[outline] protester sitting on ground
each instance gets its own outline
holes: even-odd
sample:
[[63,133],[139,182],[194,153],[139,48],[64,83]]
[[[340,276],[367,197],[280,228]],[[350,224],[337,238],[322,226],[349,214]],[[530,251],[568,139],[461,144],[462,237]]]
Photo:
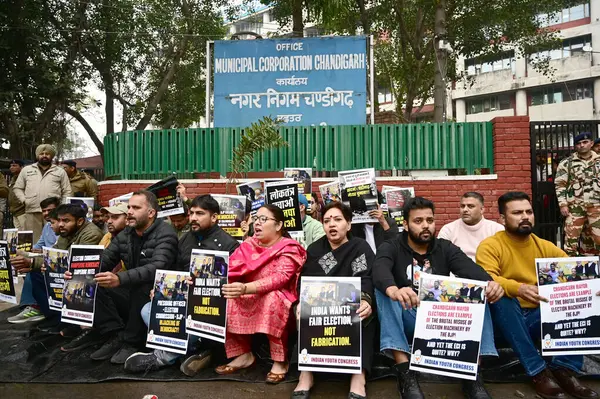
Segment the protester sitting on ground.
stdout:
[[[490,305],[494,325],[499,333],[498,339],[503,339],[509,343],[518,357],[526,372],[532,379],[537,394],[545,398],[566,398],[565,393],[578,398],[597,398],[599,394],[580,384],[576,376],[581,370],[583,363],[583,355],[557,356],[544,358],[537,352],[541,336],[540,301],[548,301],[539,295],[537,284],[536,258],[554,258],[567,257],[566,253],[550,242],[537,237],[532,231],[535,223],[534,213],[529,196],[522,192],[507,192],[498,199],[499,213],[506,229],[483,241],[477,251],[477,261],[502,287],[506,295],[498,301]],[[546,284],[552,284],[552,277],[546,277]]]
[[310,246],[311,244],[319,239],[325,235],[325,232],[321,223],[321,222],[314,219],[306,213],[306,211],[309,205],[307,198],[303,194],[299,194],[298,198],[300,206],[300,213],[303,227],[304,239],[306,247]]
[[[128,208],[126,203],[119,203],[113,206],[101,208],[102,216],[107,215],[105,226],[107,232],[102,239],[99,244],[107,248],[111,243],[113,238],[128,226],[127,217]],[[124,269],[124,264],[122,260],[111,272],[116,273]]]
[[[177,237],[173,228],[163,221],[156,218],[159,206],[156,196],[151,192],[143,190],[134,193],[129,200],[127,218],[129,226],[113,238],[109,246],[104,250],[101,263],[101,271],[94,277],[99,286],[96,295],[96,306],[94,318],[94,328],[85,330],[70,346],[61,348],[66,351],[74,350],[97,344],[105,344],[90,355],[91,359],[96,360],[111,359],[111,363],[124,364],[126,359],[138,349],[145,346],[147,329],[140,315],[141,308],[148,302],[148,296],[153,286],[156,269],[173,269],[177,256]],[[117,273],[112,272],[121,261],[125,269]]]
[[460,210],[461,218],[445,225],[441,228],[438,235],[438,239],[447,239],[458,247],[474,261],[477,248],[481,241],[499,231],[505,230],[500,223],[485,219],[483,215],[485,211],[484,204],[484,199],[482,195],[476,192],[467,192],[462,197],[460,201]]
[[[435,227],[434,204],[430,200],[420,197],[408,199],[404,208],[404,231],[395,238],[382,244],[377,254],[373,274],[377,307],[380,318],[380,350],[391,354],[395,362],[393,369],[397,377],[398,389],[403,399],[424,399],[414,371],[409,370],[410,343],[413,338],[419,299],[417,295],[419,280],[416,276],[422,272],[417,269],[426,259],[431,262],[431,274],[448,276],[451,272],[458,277],[489,282],[486,291],[487,300],[494,303],[503,295],[503,291],[480,266],[476,264],[459,248],[447,240],[435,238]],[[493,328],[489,310],[486,306],[481,343],[480,356],[498,356],[494,343]],[[481,399],[490,397],[484,386],[479,374],[476,381],[463,380],[463,391],[466,397]],[[459,288],[453,297],[448,298],[449,302],[464,302]]]
[[[42,201],[40,205],[42,209],[42,214],[46,223],[43,228],[40,238],[32,247],[32,252],[37,253],[41,253],[43,247],[51,247],[56,243],[58,230],[55,210],[60,204],[60,199],[56,197],[51,197]],[[32,283],[30,273],[27,273],[24,279],[19,305],[23,310],[18,314],[7,319],[9,323],[21,324],[20,323],[40,321],[45,318],[36,302],[32,292]]]
[[[377,220],[377,223],[368,223],[352,224],[351,232],[353,236],[365,239],[369,244],[375,253],[377,253],[377,248],[386,240],[393,239],[399,232],[398,227],[394,219],[387,216],[386,218],[379,205],[377,210],[373,210],[369,212],[369,216]],[[379,203],[385,202],[382,194],[378,191]]]
[[180,214],[174,215],[169,216],[169,220],[171,224],[175,230],[177,234],[179,240],[186,233],[190,231],[189,216],[189,212],[188,205],[184,203],[183,208],[184,212]]
[[[189,213],[191,231],[185,234],[179,241],[178,249],[177,269],[181,271],[190,271],[191,254],[193,249],[200,249],[216,251],[223,251],[231,253],[239,247],[239,243],[225,232],[217,223],[220,210],[218,202],[210,195],[202,195],[195,198],[191,203]],[[140,352],[132,354],[126,361],[124,367],[127,372],[145,372],[174,364],[182,356],[174,353],[161,350],[155,350],[149,353]],[[199,353],[190,355],[181,365],[180,369],[185,375],[192,376],[211,363],[211,353],[214,345],[223,346],[210,340],[202,340],[200,345],[201,349]],[[151,302],[149,302],[143,307],[141,315],[146,325],[149,325]],[[194,351],[198,337],[194,335],[189,335],[188,351]],[[191,276],[187,284],[192,284]]]
[[[94,225],[86,220],[86,212],[82,207],[76,204],[62,204],[55,210],[58,221],[58,228],[59,236],[53,248],[67,250],[73,245],[94,245],[98,244],[102,237],[102,232]],[[60,313],[49,309],[48,300],[45,281],[42,268],[43,262],[42,257],[28,258],[21,256],[17,256],[10,261],[17,271],[22,272],[29,272],[32,284],[32,293],[35,300],[46,319],[37,326],[38,330],[55,334],[58,334],[65,326],[60,323]],[[65,330],[74,331],[69,329]]]
[[[332,202],[324,210],[323,220],[326,236],[321,238],[308,247],[307,254],[307,259],[300,276],[347,277],[361,277],[361,300],[358,314],[362,320],[362,373],[351,375],[349,398],[358,399],[366,397],[366,375],[370,373],[374,350],[375,336],[377,329],[372,310],[373,298],[373,288],[371,276],[371,271],[375,257],[374,253],[365,240],[353,237],[349,239],[348,234],[351,228],[352,210],[340,202]],[[313,385],[313,373],[308,371],[301,371],[299,381],[291,398],[298,399],[308,399]],[[300,314],[302,310],[299,305],[296,314],[298,326]],[[323,264],[329,265],[325,270]]]
[[222,291],[227,300],[227,329],[225,346],[227,358],[234,358],[230,363],[217,367],[216,372],[222,375],[232,374],[254,365],[257,359],[251,350],[251,341],[254,334],[263,333],[268,337],[273,365],[267,376],[266,382],[275,384],[284,380],[288,370],[288,334],[294,327],[294,319],[290,314],[292,304],[298,299],[297,282],[302,266],[306,259],[306,252],[299,243],[290,238],[284,227],[285,218],[282,210],[272,205],[263,205],[257,212],[254,237],[248,239],[230,256],[229,284],[224,285]]

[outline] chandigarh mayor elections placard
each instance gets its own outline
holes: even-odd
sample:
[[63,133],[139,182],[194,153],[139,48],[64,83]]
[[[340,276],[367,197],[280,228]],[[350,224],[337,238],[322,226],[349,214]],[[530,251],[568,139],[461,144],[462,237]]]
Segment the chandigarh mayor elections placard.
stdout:
[[246,127],[266,116],[272,116],[288,126],[364,124],[366,116],[367,84],[367,37],[328,37],[321,38],[227,41],[216,41],[214,51],[214,127]]

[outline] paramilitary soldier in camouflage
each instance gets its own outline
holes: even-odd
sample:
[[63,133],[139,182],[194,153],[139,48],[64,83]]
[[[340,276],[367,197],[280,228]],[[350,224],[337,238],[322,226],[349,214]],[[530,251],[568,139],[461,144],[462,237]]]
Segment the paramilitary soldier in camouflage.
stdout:
[[[600,246],[600,156],[592,151],[593,142],[591,133],[581,133],[574,138],[576,153],[561,161],[556,172],[555,183],[555,189],[561,212],[565,218],[565,252],[571,256],[578,256],[579,252],[579,240],[586,221],[590,228],[589,232],[594,243]],[[590,246],[585,245],[581,252]],[[582,256],[588,253],[581,253]]]

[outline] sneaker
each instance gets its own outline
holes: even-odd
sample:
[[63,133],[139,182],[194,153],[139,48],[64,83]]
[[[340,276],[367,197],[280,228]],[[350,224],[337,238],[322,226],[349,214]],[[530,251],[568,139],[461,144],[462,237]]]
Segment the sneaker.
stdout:
[[127,358],[124,364],[124,370],[131,373],[137,373],[153,371],[160,369],[162,367],[168,366],[170,364],[163,364],[160,359],[156,356],[154,352],[148,353],[138,352],[133,354]]
[[113,355],[119,351],[123,345],[123,341],[117,336],[119,335],[115,335],[107,341],[97,350],[90,355],[90,359],[98,361],[110,359]]
[[45,318],[45,320],[36,325],[36,329],[41,332],[46,332],[59,330],[56,333],[58,334],[63,327],[60,321],[60,317],[54,317],[50,318]]
[[32,306],[27,306],[18,314],[7,319],[9,323],[17,324],[40,321],[45,319],[45,317],[40,311],[40,310]]
[[401,363],[403,364],[398,364],[393,367],[395,373],[397,377],[397,388],[400,394],[402,399],[423,399],[425,398],[418,382],[416,373],[408,368],[408,363]]
[[137,353],[137,349],[134,347],[130,345],[125,343],[111,358],[110,361],[113,364],[120,364],[120,365],[124,364],[129,357],[135,353]]
[[64,352],[68,352],[80,350],[88,347],[100,344],[104,344],[109,339],[105,336],[103,336],[96,330],[92,328],[88,328],[82,330],[78,336],[68,343],[62,346],[61,349]]
[[209,366],[211,359],[211,351],[206,350],[198,354],[189,356],[180,366],[180,371],[187,376],[192,377],[196,375],[199,371]]

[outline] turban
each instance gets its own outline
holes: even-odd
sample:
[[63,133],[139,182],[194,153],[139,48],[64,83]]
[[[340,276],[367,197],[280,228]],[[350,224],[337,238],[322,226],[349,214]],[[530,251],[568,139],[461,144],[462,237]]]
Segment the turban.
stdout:
[[40,144],[36,149],[36,158],[39,157],[40,153],[45,151],[51,153],[51,154],[53,158],[56,154],[56,151],[55,147],[49,144]]

